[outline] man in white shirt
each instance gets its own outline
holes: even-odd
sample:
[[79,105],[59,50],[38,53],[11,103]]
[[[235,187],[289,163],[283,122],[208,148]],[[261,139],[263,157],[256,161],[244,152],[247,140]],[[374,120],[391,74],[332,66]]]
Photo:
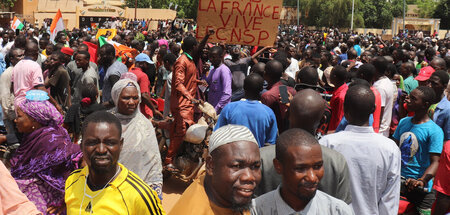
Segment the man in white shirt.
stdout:
[[352,197],[352,205],[353,209],[356,214],[397,214],[399,209],[401,155],[398,146],[390,139],[375,133],[369,123],[369,116],[375,109],[375,96],[368,86],[360,85],[355,85],[348,89],[344,103],[344,114],[349,123],[344,131],[328,135],[319,140],[320,144],[340,152],[346,159],[350,170]]
[[296,49],[293,47],[289,47],[289,49],[287,53],[290,64],[288,68],[287,67],[285,71],[291,78],[295,79],[296,74],[300,69],[299,70],[299,65],[298,60],[295,59],[294,56],[296,53]]
[[396,91],[390,79],[384,75],[388,65],[388,61],[383,57],[375,57],[372,62],[376,69],[376,74],[374,78],[374,82],[373,86],[379,91],[381,98],[381,103],[380,126],[379,133],[383,134],[384,136],[389,137],[389,130],[392,118],[392,114],[394,98],[394,95]]
[[256,210],[256,214],[261,215],[267,214],[269,215],[278,214],[282,215],[287,214],[310,214],[314,215],[341,214],[355,214],[350,206],[341,200],[335,198],[316,189],[324,173],[322,154],[322,149],[313,135],[302,129],[295,128],[288,130],[281,134],[276,144],[276,156],[273,162],[275,169],[282,177],[282,182],[277,189],[267,193],[255,199]]

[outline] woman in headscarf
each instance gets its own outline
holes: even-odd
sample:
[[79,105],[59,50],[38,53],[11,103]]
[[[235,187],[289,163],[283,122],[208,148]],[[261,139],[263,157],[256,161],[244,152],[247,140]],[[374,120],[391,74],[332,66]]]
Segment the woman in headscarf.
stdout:
[[60,208],[64,203],[64,196],[65,180],[73,170],[77,169],[82,155],[79,146],[72,143],[66,130],[61,126],[63,117],[52,104],[48,101],[48,97],[46,92],[39,90],[29,90],[26,95],[26,100],[17,107],[17,116],[15,120],[19,132],[24,134],[20,145],[11,159],[11,173],[21,190],[37,207],[41,212],[46,213],[48,208]]
[[161,157],[153,125],[139,110],[139,105],[141,101],[141,95],[138,83],[130,79],[120,79],[113,87],[111,93],[115,106],[111,112],[121,121],[122,127],[122,136],[124,139],[123,147],[119,158],[119,162],[135,173],[141,178],[157,192],[159,197],[162,198],[162,186],[163,182]]

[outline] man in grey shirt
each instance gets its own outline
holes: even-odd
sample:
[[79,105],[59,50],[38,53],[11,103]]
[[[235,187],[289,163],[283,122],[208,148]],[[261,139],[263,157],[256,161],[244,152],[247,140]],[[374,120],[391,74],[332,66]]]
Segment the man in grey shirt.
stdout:
[[89,52],[85,51],[79,51],[75,56],[75,61],[69,62],[68,66],[75,62],[76,69],[72,67],[72,71],[75,73],[72,89],[73,87],[72,105],[81,101],[81,94],[82,88],[88,84],[94,84],[98,87],[98,83],[99,77],[96,69],[97,67],[93,68],[90,63],[90,56]]
[[317,190],[318,185],[324,174],[323,162],[321,148],[314,136],[303,129],[295,128],[282,133],[277,141],[276,148],[276,156],[273,162],[276,172],[282,176],[282,182],[277,189],[261,196],[254,200],[256,207],[256,214],[261,215],[291,215],[295,214],[328,215],[350,215],[354,213],[350,206],[343,201],[335,198],[321,191]]
[[[342,200],[348,204],[350,204],[352,200],[350,185],[350,178],[348,166],[346,161],[342,154],[334,150],[321,146],[323,159],[324,176],[318,185],[318,189],[328,194],[329,195]],[[315,135],[323,115],[325,108],[325,100],[323,100],[319,93],[310,89],[306,89],[298,92],[291,102],[290,107],[290,114],[289,116],[290,128],[301,128],[307,131],[311,134]],[[276,172],[272,162],[275,157],[275,145],[260,148],[262,163],[261,169],[262,175],[262,179],[255,192],[258,196],[273,190],[280,184],[282,180],[280,175],[276,174]]]
[[115,53],[115,49],[113,45],[109,44],[105,44],[99,49],[99,53],[98,64],[102,67],[105,72],[103,81],[102,96],[102,102],[108,102],[112,105],[111,96],[111,90],[113,86],[120,78],[122,74],[127,72],[128,68],[121,62],[116,60]]

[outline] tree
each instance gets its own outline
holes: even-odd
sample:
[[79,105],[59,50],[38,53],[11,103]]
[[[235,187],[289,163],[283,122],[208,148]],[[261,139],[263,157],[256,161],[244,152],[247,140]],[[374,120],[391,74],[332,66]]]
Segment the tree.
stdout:
[[[352,4],[352,0],[301,0],[300,3],[301,19],[304,24],[312,26],[323,27],[328,27],[332,26],[339,27],[350,27],[351,15]],[[355,7],[354,20],[358,20],[356,27],[363,25],[360,18],[360,11],[356,9],[360,3],[360,0],[355,0]],[[350,19],[348,15],[348,14],[350,14]]]
[[13,7],[15,2],[17,1],[15,0],[1,0],[0,3],[0,7],[5,8]]
[[363,0],[360,8],[362,12],[365,26],[367,28],[387,28],[391,25],[393,17],[398,17],[402,16],[403,10],[403,0],[393,0],[390,2],[381,0]]
[[[137,0],[137,8],[149,8],[151,4],[151,0]],[[127,7],[131,8],[135,8],[135,2],[136,4],[135,0],[126,0],[125,5]]]
[[434,0],[417,0],[416,3],[419,9],[420,10],[414,11],[418,13],[420,18],[430,18],[432,17],[438,3]]
[[450,0],[441,0],[433,13],[433,18],[440,18],[440,29],[450,29]]

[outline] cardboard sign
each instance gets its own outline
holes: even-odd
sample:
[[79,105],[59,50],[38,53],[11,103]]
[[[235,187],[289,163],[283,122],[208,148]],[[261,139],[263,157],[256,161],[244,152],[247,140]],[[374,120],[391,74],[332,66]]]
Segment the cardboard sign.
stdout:
[[273,45],[276,40],[282,7],[282,0],[199,0],[199,4],[197,18],[197,22],[198,26],[196,36],[198,39],[202,39],[210,29],[215,29],[215,34],[211,36],[208,41],[213,42],[223,42],[227,44],[233,44],[267,46]]

